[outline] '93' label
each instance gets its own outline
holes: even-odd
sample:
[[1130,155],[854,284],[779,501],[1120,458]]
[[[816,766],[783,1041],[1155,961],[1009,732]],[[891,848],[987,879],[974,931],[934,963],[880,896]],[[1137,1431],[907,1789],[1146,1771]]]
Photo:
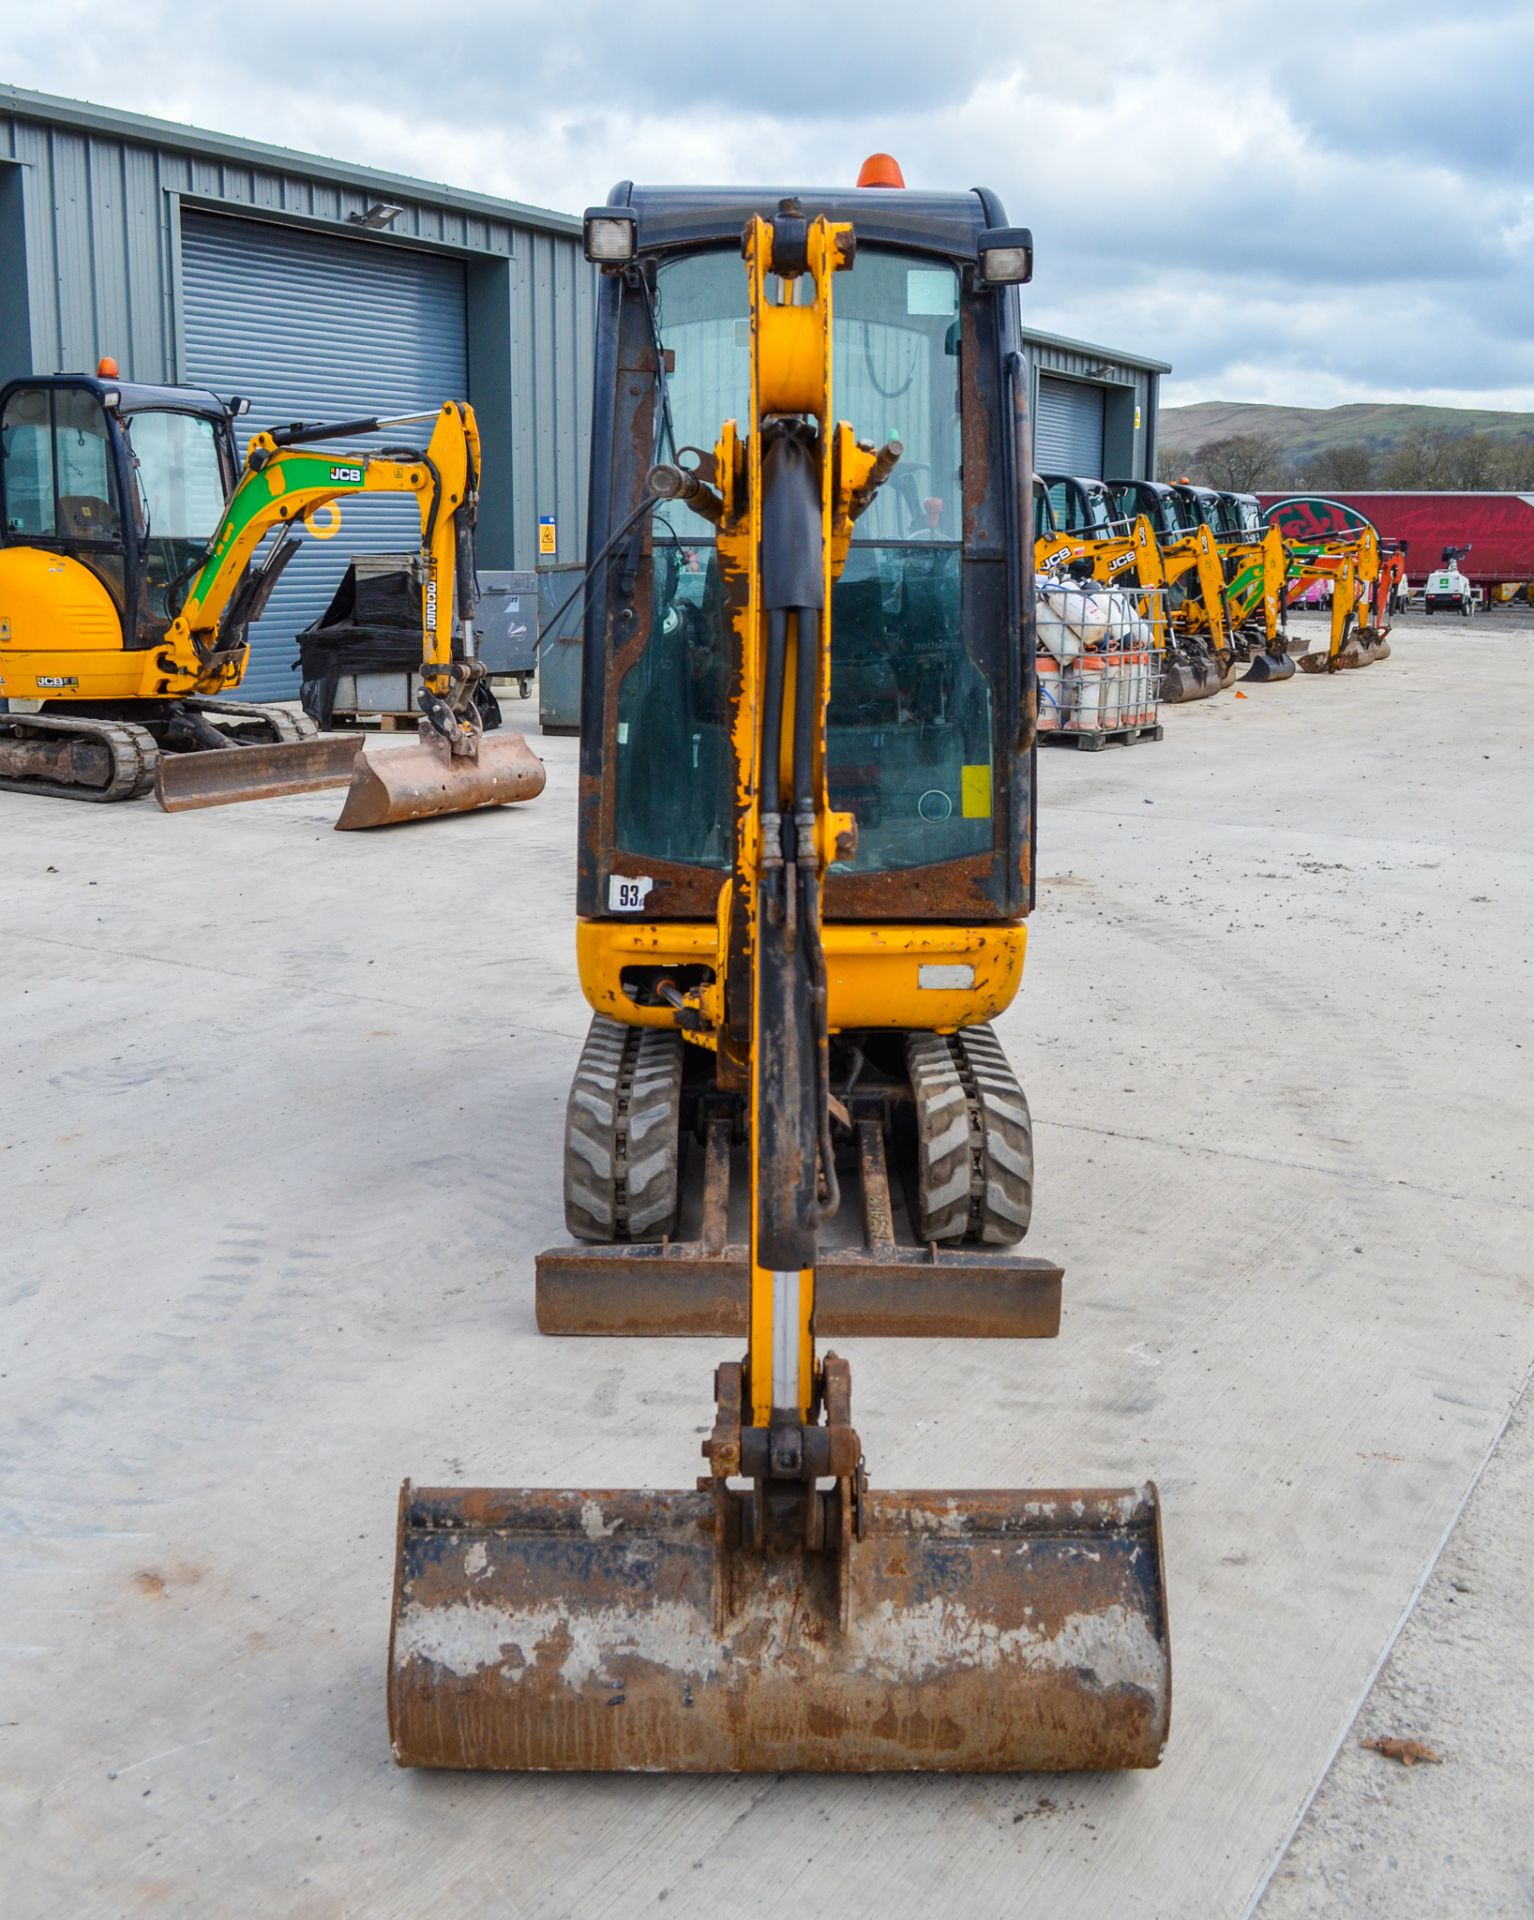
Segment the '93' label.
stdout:
[[648,876],[639,877],[611,875],[609,879],[608,900],[609,910],[614,912],[635,913],[642,911],[653,884],[652,878]]

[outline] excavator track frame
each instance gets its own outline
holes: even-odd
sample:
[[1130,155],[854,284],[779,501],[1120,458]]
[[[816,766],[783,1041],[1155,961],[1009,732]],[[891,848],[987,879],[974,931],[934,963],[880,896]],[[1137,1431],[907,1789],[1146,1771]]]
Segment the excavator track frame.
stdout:
[[59,736],[63,750],[73,743],[103,748],[111,756],[109,779],[99,786],[77,781],[52,781],[0,772],[0,790],[101,803],[113,803],[142,797],[154,788],[161,751],[149,729],[135,722],[91,719],[80,715],[0,713],[0,770],[12,765],[27,744],[27,733]]

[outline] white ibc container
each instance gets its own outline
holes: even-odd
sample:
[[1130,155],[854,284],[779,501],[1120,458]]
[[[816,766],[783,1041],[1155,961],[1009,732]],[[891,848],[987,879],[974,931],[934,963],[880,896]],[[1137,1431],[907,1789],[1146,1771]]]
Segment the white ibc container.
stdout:
[[1101,731],[1103,726],[1105,673],[1102,659],[1096,655],[1082,654],[1077,661],[1072,676],[1072,699],[1068,726],[1070,731],[1083,732]]
[[1036,585],[1038,646],[1062,662],[1074,660],[1086,649],[1100,643],[1108,629],[1108,615],[1103,604],[1103,596],[1088,583],[1037,578]]
[[1062,727],[1065,697],[1064,678],[1060,663],[1041,651],[1036,657],[1036,668],[1038,688],[1038,731],[1043,732],[1059,731]]

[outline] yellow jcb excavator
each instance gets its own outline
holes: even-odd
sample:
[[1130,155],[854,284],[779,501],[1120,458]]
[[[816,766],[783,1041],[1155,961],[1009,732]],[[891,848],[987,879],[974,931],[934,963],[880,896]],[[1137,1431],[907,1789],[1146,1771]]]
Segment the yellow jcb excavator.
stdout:
[[1106,483],[1121,515],[1147,521],[1159,550],[1161,574],[1165,586],[1166,636],[1163,652],[1160,697],[1167,704],[1211,697],[1234,679],[1238,662],[1231,644],[1225,589],[1225,571],[1214,530],[1185,510],[1173,486],[1157,481],[1113,480]]
[[[231,423],[238,407],[202,390],[124,383],[106,361],[96,375],[21,379],[0,392],[0,476],[4,505],[0,557],[0,788],[97,801],[130,800],[154,788],[167,811],[352,783],[339,826],[365,826],[530,797],[543,786],[543,767],[516,734],[485,740],[473,694],[483,670],[474,657],[472,533],[480,456],[472,409],[458,403],[402,418],[290,427],[253,435],[238,480]],[[422,746],[367,758],[353,739],[320,740],[312,721],[281,706],[230,701],[248,666],[248,631],[300,543],[298,530],[348,496],[380,491],[415,495],[420,509],[424,676]],[[428,448],[338,454],[315,446],[429,419],[435,423]],[[281,534],[259,566],[249,565],[262,539]],[[455,582],[462,637],[454,644]]]
[[824,1333],[1053,1334],[1060,1269],[1011,1252],[1027,1225],[1032,1169],[1027,1103],[988,1024],[1017,992],[1032,879],[1034,671],[1026,393],[1014,284],[1028,279],[1032,243],[989,194],[640,189],[625,184],[585,225],[600,280],[583,714],[577,956],[594,1017],[567,1111],[566,1216],[583,1243],[539,1258],[538,1316],[545,1332],[744,1334],[746,1357],[717,1366],[707,1475],[688,1491],[403,1487],[388,1681],[392,1747],[406,1766],[662,1771],[1032,1770],[1156,1765],[1168,1730],[1170,1677],[1156,1489],[891,1492],[869,1486],[846,1360],[817,1349]]
[[1351,534],[1333,534],[1321,539],[1288,542],[1287,589],[1291,603],[1319,581],[1330,581],[1332,588],[1328,645],[1307,651],[1297,662],[1304,671],[1315,674],[1360,668],[1390,656],[1391,590],[1404,572],[1404,559],[1393,546],[1385,550],[1374,527],[1366,525]]
[[1167,577],[1161,551],[1149,518],[1141,514],[1128,521],[1116,523],[1114,531],[1101,537],[1057,532],[1035,533],[1034,562],[1036,573],[1057,569],[1130,591],[1141,588],[1140,611],[1150,625],[1158,655],[1167,645],[1166,587]]

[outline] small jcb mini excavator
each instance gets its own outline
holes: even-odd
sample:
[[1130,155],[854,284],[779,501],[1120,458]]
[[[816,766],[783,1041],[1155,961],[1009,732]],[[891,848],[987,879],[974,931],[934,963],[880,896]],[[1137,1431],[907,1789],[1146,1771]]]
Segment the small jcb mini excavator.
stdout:
[[1393,547],[1383,546],[1372,524],[1349,533],[1287,543],[1287,592],[1291,602],[1320,580],[1333,583],[1328,645],[1308,650],[1297,663],[1307,673],[1322,674],[1363,667],[1389,657],[1392,591],[1404,571],[1404,557]]
[[1286,587],[1287,558],[1283,537],[1276,526],[1263,526],[1259,501],[1252,495],[1224,492],[1219,495],[1221,520],[1219,539],[1227,575],[1226,602],[1233,651],[1249,668],[1241,677],[1242,683],[1269,684],[1292,678],[1297,668],[1288,648]]
[[1062,572],[1133,592],[1140,589],[1140,611],[1150,626],[1158,656],[1166,650],[1168,632],[1166,610],[1167,586],[1165,569],[1155,532],[1148,518],[1141,513],[1130,519],[1116,519],[1107,533],[1036,531],[1033,548],[1036,574],[1048,571]]
[[537,1307],[544,1332],[744,1334],[746,1357],[717,1366],[707,1475],[686,1492],[404,1487],[388,1679],[392,1747],[406,1766],[663,1771],[1092,1769],[1156,1765],[1169,1726],[1169,1660],[1156,1489],[891,1492],[872,1488],[852,1416],[849,1362],[817,1347],[823,1333],[1053,1334],[1060,1269],[1011,1251],[1027,1224],[1032,1169],[1026,1101],[988,1024],[1016,993],[1032,886],[1034,673],[1026,386],[1014,285],[1029,278],[1032,243],[988,193],[686,191],[624,187],[587,218],[587,253],[601,265],[583,721],[578,957],[594,1020],[569,1101],[566,1210],[581,1244],[540,1258]]
[[[97,375],[22,379],[1,391],[0,690],[0,787],[76,799],[126,801],[154,789],[168,811],[352,783],[339,826],[368,826],[530,797],[543,786],[543,767],[516,734],[483,741],[474,691],[483,670],[474,658],[472,533],[480,462],[473,410],[453,402],[429,413],[255,433],[239,478],[231,424],[241,406],[197,389],[127,384],[105,360]],[[378,491],[414,495],[420,507],[424,674],[422,747],[366,758],[355,740],[322,740],[309,717],[279,706],[230,701],[248,666],[248,631],[300,544],[299,527],[333,532],[339,499]],[[337,455],[313,447],[425,419],[436,422],[429,446]],[[249,562],[269,532],[280,535],[258,567]],[[454,645],[455,578],[463,637]]]
[[1166,639],[1162,655],[1161,700],[1169,705],[1209,697],[1232,684],[1239,663],[1231,644],[1226,599],[1226,574],[1215,531],[1165,482],[1114,479],[1106,484],[1122,515],[1147,519],[1159,547],[1166,608]]

